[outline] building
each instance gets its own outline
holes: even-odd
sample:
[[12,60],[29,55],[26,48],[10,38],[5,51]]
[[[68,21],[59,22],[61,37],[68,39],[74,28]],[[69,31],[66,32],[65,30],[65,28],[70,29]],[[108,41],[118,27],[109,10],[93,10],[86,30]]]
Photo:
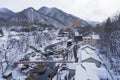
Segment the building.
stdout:
[[87,57],[85,60],[85,57],[82,61],[82,62],[95,63],[96,66],[99,67],[100,67],[101,63],[99,60],[91,56]]
[[77,29],[74,29],[74,39],[76,42],[84,40],[83,39],[81,33],[80,35]]
[[90,36],[86,36],[88,37],[83,37],[83,45],[92,45],[92,37]]
[[59,35],[61,37],[69,37],[70,35],[69,31],[65,30],[61,30],[63,29],[59,30],[58,36]]
[[100,39],[99,35],[93,35],[89,36],[83,36],[83,45],[90,45],[94,46],[98,43]]
[[84,62],[89,63],[93,63],[98,67],[102,66],[101,65],[101,61],[97,55],[96,52],[95,48],[90,45],[86,45],[82,47],[78,50],[78,57],[81,62],[84,63]]
[[0,29],[0,37],[3,37],[4,36],[3,31],[4,30]]
[[97,42],[98,44],[100,39],[99,35],[95,35],[95,34],[91,36],[92,38],[92,44],[93,46],[97,44]]

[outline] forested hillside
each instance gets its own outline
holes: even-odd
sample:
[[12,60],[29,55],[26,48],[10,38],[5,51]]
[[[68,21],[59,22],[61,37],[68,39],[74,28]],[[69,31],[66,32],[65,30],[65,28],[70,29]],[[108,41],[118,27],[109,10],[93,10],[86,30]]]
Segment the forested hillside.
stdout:
[[101,40],[100,52],[104,59],[106,59],[105,63],[110,70],[111,71],[116,75],[120,75],[120,15],[117,15],[111,18],[109,18],[100,26],[98,25],[95,30],[97,32],[100,34]]

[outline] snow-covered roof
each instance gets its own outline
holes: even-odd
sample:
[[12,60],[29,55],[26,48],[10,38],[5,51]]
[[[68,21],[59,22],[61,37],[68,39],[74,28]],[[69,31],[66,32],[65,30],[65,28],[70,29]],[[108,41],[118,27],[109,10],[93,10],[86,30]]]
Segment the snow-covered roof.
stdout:
[[95,48],[90,45],[83,45],[82,44],[81,49],[87,48],[91,48],[89,49],[95,50]]
[[73,40],[72,39],[68,39],[68,43],[70,40],[72,43]]
[[[101,62],[101,61],[97,55],[96,52],[95,48],[90,46],[91,45],[86,45],[82,46],[82,47],[78,49],[78,53],[79,55],[77,56],[82,58],[82,61],[88,59],[88,58],[92,58],[100,62]],[[80,56],[80,54],[81,54],[81,55]]]
[[83,61],[90,58],[94,59],[100,62],[101,62],[101,61],[97,55],[93,54],[92,55],[88,54],[82,54],[82,61]]
[[47,33],[49,32],[49,31],[47,29],[42,32]]
[[90,58],[96,59],[97,61],[101,62],[101,61],[97,55],[96,55],[95,51],[82,50],[82,61],[87,59]]
[[84,36],[83,39],[91,39],[93,37],[89,36]]
[[79,32],[75,29],[75,36],[79,36]]
[[100,39],[99,35],[92,35],[92,39]]
[[66,31],[62,33],[67,34],[70,33]]

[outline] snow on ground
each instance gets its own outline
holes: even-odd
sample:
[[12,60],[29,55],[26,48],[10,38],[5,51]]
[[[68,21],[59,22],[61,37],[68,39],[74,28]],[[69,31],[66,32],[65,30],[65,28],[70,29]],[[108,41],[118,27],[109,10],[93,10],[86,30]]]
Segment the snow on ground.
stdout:
[[[109,74],[111,74],[111,77],[109,77],[110,79],[113,80],[111,79],[113,77],[114,80],[117,80],[117,79],[120,80],[120,76],[116,76],[112,70],[110,70],[110,66],[109,66],[110,64],[108,60],[106,60],[106,57],[102,55],[99,55],[99,56],[102,59],[102,61],[105,61],[103,63],[105,68],[107,69],[107,71],[109,71]],[[107,65],[106,65],[107,64]],[[106,67],[105,66],[106,66]]]
[[57,38],[50,41],[51,44],[55,44],[63,41],[67,41],[68,38],[66,37],[57,37]]
[[89,80],[87,79],[92,80],[98,80],[102,79],[106,80],[108,78],[110,80],[112,80],[110,77],[109,73],[107,71],[104,67],[100,68],[96,67],[97,66],[93,63],[89,63],[85,62],[87,63],[81,63],[83,64],[77,63],[69,64],[68,68],[69,67],[71,69],[75,69],[76,70],[75,74],[76,72],[75,76],[75,80]]
[[[85,68],[87,72],[89,75],[90,80],[95,80],[95,79],[92,79],[94,75],[94,78],[96,75],[96,79],[97,80],[101,79],[105,79],[109,78],[110,75],[109,75],[107,71],[104,67],[99,67],[101,68],[95,67],[97,66],[93,63],[89,63],[85,62],[86,63],[82,63],[82,64]],[[110,78],[109,80],[111,80]],[[98,79],[97,78],[98,76]]]
[[76,69],[75,80],[87,80],[88,78],[88,76],[84,68],[82,68],[80,64],[77,64],[75,65]]
[[[94,64],[96,63],[84,62],[80,63],[82,64],[79,63],[78,65],[73,64],[75,65],[71,67],[77,66],[76,67],[76,71],[75,80],[88,80],[88,79],[92,80],[96,80],[105,79],[106,80],[108,78],[110,80],[112,80],[108,72],[104,66],[98,67]],[[78,50],[78,55],[79,61],[82,60],[83,60],[87,59],[91,57],[101,62],[102,62],[96,53],[96,49],[94,47],[87,45],[83,46],[81,46]]]
[[26,76],[27,75],[25,75],[18,71],[20,70],[17,68],[15,68],[12,72],[13,79],[16,80],[25,80]]
[[94,80],[99,80],[99,78],[97,74],[94,69],[95,67],[96,69],[96,65],[94,64],[84,65],[86,64],[82,65],[81,63],[69,63],[68,66],[69,69],[75,69],[76,73],[75,71],[76,75],[75,73],[75,80],[89,80],[87,79]]
[[[6,76],[10,74],[12,71],[12,74],[13,80],[25,80],[26,76],[27,75],[25,75],[18,71],[20,70],[17,68],[13,69],[15,70],[7,70],[6,73],[3,74],[6,75]],[[2,77],[2,72],[0,68],[0,80],[7,80],[3,78]]]
[[76,69],[76,64],[78,63],[69,63],[68,66],[69,69]]
[[60,78],[60,80],[65,80],[65,77],[68,76],[69,72],[68,70],[63,70],[58,72],[59,74],[58,78]]
[[0,67],[0,80],[3,80],[2,75],[2,69]]

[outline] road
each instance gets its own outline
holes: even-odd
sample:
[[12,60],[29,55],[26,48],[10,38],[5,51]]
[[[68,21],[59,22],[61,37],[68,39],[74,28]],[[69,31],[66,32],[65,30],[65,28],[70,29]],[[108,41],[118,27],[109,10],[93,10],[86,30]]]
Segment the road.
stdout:
[[51,44],[45,47],[44,50],[46,52],[50,51],[54,52],[53,46],[54,47],[59,44],[61,44],[65,41],[60,41],[62,42],[58,42],[54,44]]

